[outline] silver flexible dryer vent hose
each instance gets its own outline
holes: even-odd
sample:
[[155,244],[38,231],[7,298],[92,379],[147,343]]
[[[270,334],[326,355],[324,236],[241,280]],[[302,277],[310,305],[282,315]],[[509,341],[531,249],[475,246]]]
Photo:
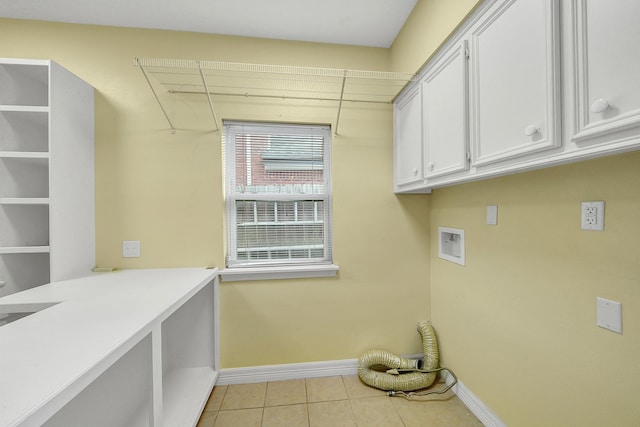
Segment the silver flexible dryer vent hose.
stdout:
[[373,387],[390,392],[389,396],[394,396],[399,391],[410,391],[424,389],[432,385],[436,378],[437,372],[445,368],[439,368],[439,352],[435,332],[430,321],[422,321],[417,324],[417,329],[422,338],[424,356],[424,360],[404,358],[383,350],[371,350],[366,352],[359,358],[358,375],[363,382]]

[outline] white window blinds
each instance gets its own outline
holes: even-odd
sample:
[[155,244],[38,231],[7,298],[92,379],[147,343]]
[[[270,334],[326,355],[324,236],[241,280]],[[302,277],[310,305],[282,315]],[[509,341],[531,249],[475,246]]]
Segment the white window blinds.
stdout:
[[330,263],[332,259],[330,179],[330,128],[325,126],[224,122],[226,195],[228,235],[228,249],[227,266],[315,263]]

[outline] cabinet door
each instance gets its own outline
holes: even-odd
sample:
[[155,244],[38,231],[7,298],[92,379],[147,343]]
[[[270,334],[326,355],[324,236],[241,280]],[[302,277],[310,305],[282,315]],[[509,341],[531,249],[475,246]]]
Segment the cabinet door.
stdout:
[[471,31],[471,81],[471,133],[473,164],[478,166],[560,146],[559,123],[559,57],[558,4],[556,0],[503,0],[494,5]]
[[396,190],[405,185],[418,182],[423,179],[422,152],[421,97],[421,89],[418,85],[414,90],[408,92],[406,96],[396,102],[394,108],[394,142],[395,164],[395,176]]
[[640,56],[637,51],[640,46],[640,28],[637,21],[640,16],[640,2],[636,0],[618,0],[614,1],[590,0],[573,0],[575,16],[575,73],[577,96],[577,126],[573,140],[579,141],[640,125]]
[[466,41],[455,46],[435,64],[425,77],[422,88],[423,100],[423,124],[425,177],[430,178],[461,171],[468,169],[468,162],[467,157],[468,147],[467,78]]

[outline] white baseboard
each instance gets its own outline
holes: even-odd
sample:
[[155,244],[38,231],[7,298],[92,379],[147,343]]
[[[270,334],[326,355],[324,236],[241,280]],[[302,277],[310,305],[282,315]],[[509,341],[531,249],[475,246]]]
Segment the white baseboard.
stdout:
[[[346,375],[357,375],[358,359],[345,359],[332,361],[260,366],[222,369],[216,383],[218,385],[240,384],[320,377]],[[458,379],[458,383],[451,389],[457,396],[486,427],[507,427],[505,423]],[[453,381],[452,377],[443,373],[447,386]],[[421,355],[410,355],[419,358]]]
[[221,369],[217,384],[222,385],[277,381],[296,379],[357,374],[358,359],[347,359],[343,360],[276,365]]
[[[457,384],[452,389],[452,390],[471,412],[487,427],[507,427],[507,425],[487,406],[458,379]],[[443,376],[447,385],[449,385],[453,382],[453,378],[445,372],[443,372]]]

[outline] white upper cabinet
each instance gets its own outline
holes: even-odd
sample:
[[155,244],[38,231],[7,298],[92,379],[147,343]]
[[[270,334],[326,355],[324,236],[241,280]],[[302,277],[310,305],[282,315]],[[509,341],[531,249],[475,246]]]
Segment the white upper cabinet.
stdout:
[[470,30],[470,93],[471,135],[473,166],[480,166],[560,146],[560,105],[559,20],[558,3],[554,0],[508,0],[496,2]]
[[394,102],[394,157],[395,191],[399,191],[415,184],[423,182],[423,173],[422,122],[421,89],[418,85]]
[[640,126],[640,27],[638,23],[640,16],[640,0],[619,0],[613,1],[591,0],[572,0],[574,30],[574,77],[576,98],[573,140],[578,143],[609,134],[605,141],[609,142],[623,135],[609,135],[614,132],[621,131]]
[[[396,192],[429,192],[434,188],[640,149],[640,24],[640,0],[484,0],[476,8],[418,73],[418,84],[407,87],[395,101],[395,124]],[[421,89],[420,102],[416,99]]]
[[422,84],[424,156],[425,177],[432,178],[461,171],[468,170],[468,116],[467,51],[467,43],[463,41],[452,47],[427,73]]

